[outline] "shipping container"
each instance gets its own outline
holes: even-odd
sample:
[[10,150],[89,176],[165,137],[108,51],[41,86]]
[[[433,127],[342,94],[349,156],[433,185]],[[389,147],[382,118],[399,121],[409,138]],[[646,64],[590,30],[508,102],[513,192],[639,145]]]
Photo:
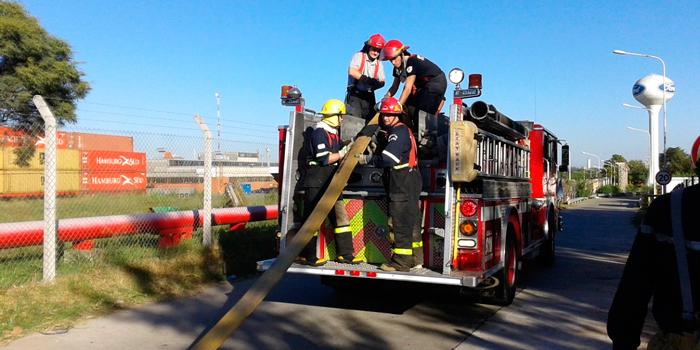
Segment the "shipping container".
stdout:
[[[29,164],[25,167],[19,167],[16,163],[17,156],[15,150],[18,148],[3,147],[0,153],[0,170],[42,170],[44,167],[45,153],[44,149],[35,148],[34,155],[29,160]],[[57,149],[57,170],[67,170],[76,171],[80,170],[80,154],[78,150],[64,149]]]
[[[28,140],[21,140],[27,137],[25,133],[6,127],[0,127],[0,146],[9,147],[18,147],[27,141],[33,144],[38,148],[44,148],[45,142],[43,135],[42,136],[32,137]],[[58,131],[56,137],[56,145],[57,149],[64,149],[69,148],[68,143],[68,133]]]
[[[45,182],[44,174],[44,170],[10,170],[0,172],[0,178],[3,178],[0,182],[0,195],[5,196],[10,195],[15,196],[19,195],[34,196],[43,194]],[[57,185],[56,190],[59,194],[74,193],[80,190],[80,171],[59,171],[57,174]]]
[[146,189],[147,181],[146,174],[141,172],[94,171],[96,172],[82,172],[80,183],[80,190],[88,192],[137,191]]
[[80,162],[81,166],[81,170],[88,172],[105,171],[118,171],[141,172],[146,172],[146,153],[128,152],[96,151],[81,151],[81,157]]
[[68,142],[71,148],[75,148],[84,151],[104,151],[127,152],[133,152],[133,138],[128,136],[83,133],[75,132],[69,135]]

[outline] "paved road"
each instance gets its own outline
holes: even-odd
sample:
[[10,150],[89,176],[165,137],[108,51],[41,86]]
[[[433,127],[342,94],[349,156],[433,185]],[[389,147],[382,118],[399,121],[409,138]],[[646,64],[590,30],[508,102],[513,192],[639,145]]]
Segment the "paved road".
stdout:
[[[607,311],[635,232],[631,224],[634,202],[621,199],[596,199],[587,201],[564,212],[566,230],[558,238],[557,260],[555,266],[547,268],[534,263],[525,263],[523,284],[513,305],[505,308],[475,303],[452,288],[432,288],[378,284],[367,285],[359,290],[339,293],[320,284],[316,276],[287,275],[254,314],[233,337],[225,343],[224,349],[394,349],[610,349],[610,344],[605,331]],[[84,322],[64,334],[34,334],[9,344],[6,349],[184,349],[221,313],[221,305],[235,302],[250,287],[251,280],[230,284],[222,284],[209,288],[196,298],[153,304]],[[650,325],[646,337],[654,331]]]

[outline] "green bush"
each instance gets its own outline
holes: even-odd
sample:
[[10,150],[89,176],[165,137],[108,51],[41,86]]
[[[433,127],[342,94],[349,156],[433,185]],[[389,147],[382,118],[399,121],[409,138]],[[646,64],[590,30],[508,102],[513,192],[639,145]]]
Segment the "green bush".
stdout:
[[582,180],[584,181],[577,181],[576,186],[576,197],[588,197],[593,193],[592,189],[592,185],[587,182],[588,181]]
[[599,194],[606,194],[612,196],[620,194],[620,188],[614,185],[606,185],[601,187],[597,190],[598,195]]
[[228,232],[224,230],[219,231],[218,240],[220,247],[226,275],[231,275],[244,276],[256,273],[256,262],[275,257],[277,248],[276,235],[276,222],[269,221],[248,227],[245,230],[236,232]]

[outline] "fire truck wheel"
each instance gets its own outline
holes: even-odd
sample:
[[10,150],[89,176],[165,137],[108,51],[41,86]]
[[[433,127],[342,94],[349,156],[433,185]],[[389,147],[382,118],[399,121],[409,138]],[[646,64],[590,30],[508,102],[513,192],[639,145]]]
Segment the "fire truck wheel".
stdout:
[[504,260],[506,264],[499,274],[499,278],[500,284],[496,293],[496,303],[500,305],[510,305],[514,299],[519,277],[518,265],[519,261],[519,257],[517,251],[517,244],[512,226],[509,225],[508,230]]
[[552,238],[548,239],[541,245],[539,259],[543,264],[548,265],[552,265],[555,260],[555,249],[556,251],[555,240],[556,234],[558,231],[558,223],[556,217],[553,210],[550,210],[548,217],[548,223],[549,233]]

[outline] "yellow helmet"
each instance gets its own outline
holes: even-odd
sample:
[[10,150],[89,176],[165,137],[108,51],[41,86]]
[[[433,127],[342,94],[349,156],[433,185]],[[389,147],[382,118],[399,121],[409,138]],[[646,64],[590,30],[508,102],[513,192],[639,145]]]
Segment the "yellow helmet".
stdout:
[[341,115],[346,114],[346,108],[345,104],[341,101],[336,99],[331,99],[326,101],[322,108],[320,112],[325,117],[337,115]]

